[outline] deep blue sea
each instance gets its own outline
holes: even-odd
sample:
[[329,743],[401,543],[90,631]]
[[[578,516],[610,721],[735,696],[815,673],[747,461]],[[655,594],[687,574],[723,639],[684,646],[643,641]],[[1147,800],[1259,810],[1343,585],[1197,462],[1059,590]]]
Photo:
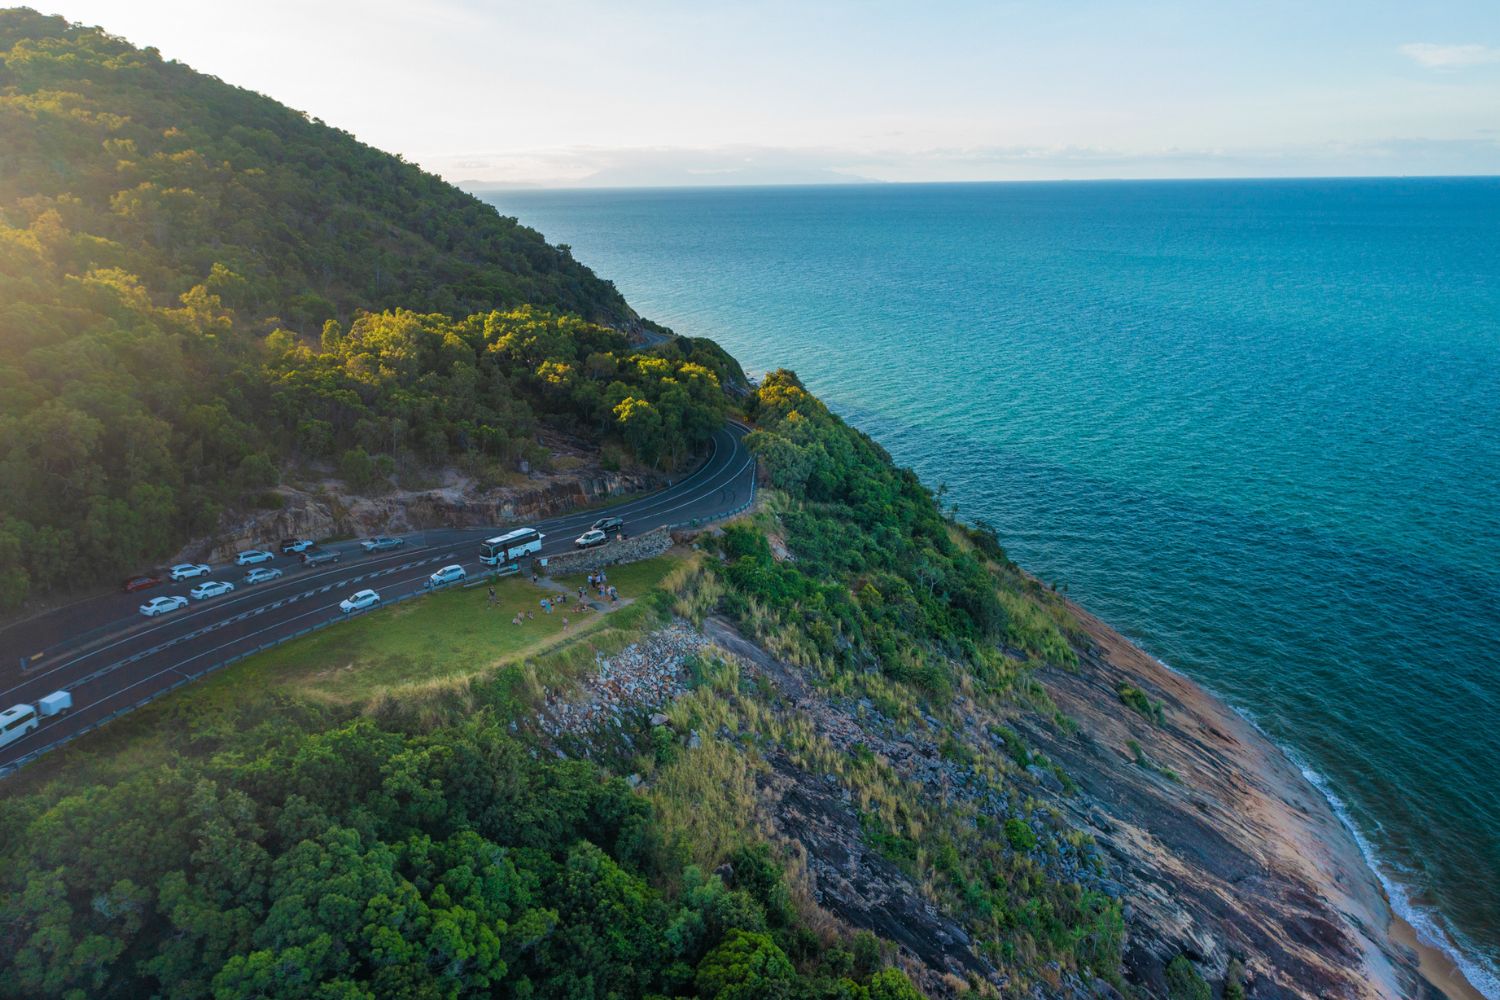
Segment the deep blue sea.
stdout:
[[1500,179],[1362,180],[859,186],[806,188],[519,192],[487,197],[613,280],[638,311],[683,333],[716,338],[753,373],[784,366],[933,485],[946,483],[962,517],[990,520],[1014,559],[1071,594],[1161,659],[1219,692],[1283,745],[1339,804],[1404,911],[1427,937],[1444,930],[1460,949],[1475,985],[1498,998],[1500,957]]

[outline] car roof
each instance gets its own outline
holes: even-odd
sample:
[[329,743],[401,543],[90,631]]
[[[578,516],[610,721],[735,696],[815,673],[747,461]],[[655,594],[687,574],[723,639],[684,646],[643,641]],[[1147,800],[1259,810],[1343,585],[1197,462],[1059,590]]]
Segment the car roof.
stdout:
[[372,589],[366,589],[355,592],[354,597],[373,596],[377,593]]

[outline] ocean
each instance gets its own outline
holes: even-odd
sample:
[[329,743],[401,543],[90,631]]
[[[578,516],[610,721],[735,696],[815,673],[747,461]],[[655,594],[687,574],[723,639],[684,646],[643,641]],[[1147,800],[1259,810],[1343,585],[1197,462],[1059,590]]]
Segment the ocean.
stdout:
[[846,186],[796,188],[506,192],[485,197],[613,280],[638,311],[683,333],[717,339],[754,374],[783,366],[957,505],[960,518],[988,520],[1018,563],[1059,586],[1162,660],[1225,697],[1291,753],[1342,810],[1405,917],[1456,954],[1480,991],[1500,999],[1500,312],[1500,178]]

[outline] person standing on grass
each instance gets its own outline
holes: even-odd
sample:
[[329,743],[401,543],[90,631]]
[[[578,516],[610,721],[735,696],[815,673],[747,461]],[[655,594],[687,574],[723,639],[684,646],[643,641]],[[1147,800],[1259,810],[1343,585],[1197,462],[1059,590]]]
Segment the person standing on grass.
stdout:
[[488,588],[488,603],[491,608],[497,607],[497,594],[495,588],[492,586]]

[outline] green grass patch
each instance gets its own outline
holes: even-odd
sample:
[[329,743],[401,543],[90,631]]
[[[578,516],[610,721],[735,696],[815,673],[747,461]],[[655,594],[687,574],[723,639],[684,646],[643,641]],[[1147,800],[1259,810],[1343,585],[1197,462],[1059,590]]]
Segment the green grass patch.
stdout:
[[1160,726],[1164,721],[1163,707],[1161,703],[1152,701],[1142,690],[1126,682],[1121,682],[1117,689],[1117,693],[1122,703],[1131,708],[1155,724]]
[[[619,568],[622,604],[581,614],[573,603],[544,614],[539,602],[557,593],[520,576],[503,579],[496,584],[496,606],[490,606],[486,586],[449,590],[364,615],[247,660],[209,682],[237,689],[275,687],[323,701],[357,704],[402,687],[479,675],[519,658],[536,656],[571,638],[588,634],[628,609],[624,602],[649,592],[679,563],[676,557],[664,556]],[[512,622],[517,614],[531,616],[518,625]]]
[[[615,586],[622,600],[640,596],[659,585],[667,574],[682,562],[682,558],[669,554],[641,561],[606,567],[604,571],[609,584]],[[587,573],[576,573],[554,578],[575,593],[578,587],[587,585]],[[596,603],[599,599],[595,592],[591,597]]]
[[[53,781],[101,783],[167,763],[181,754],[213,753],[219,746],[218,734],[261,728],[300,725],[292,716],[346,717],[392,692],[401,697],[486,674],[500,674],[498,668],[524,660],[533,684],[538,673],[555,680],[591,666],[595,649],[617,650],[635,639],[635,630],[649,623],[653,601],[623,603],[623,599],[647,592],[684,560],[670,555],[631,565],[629,591],[621,584],[622,604],[606,612],[578,614],[575,608],[543,615],[538,600],[556,593],[515,576],[497,584],[497,608],[489,608],[486,586],[449,590],[362,615],[244,660],[149,704],[53,752],[7,780],[7,788],[32,790]],[[519,626],[510,624],[517,611],[532,611],[535,616]]]

